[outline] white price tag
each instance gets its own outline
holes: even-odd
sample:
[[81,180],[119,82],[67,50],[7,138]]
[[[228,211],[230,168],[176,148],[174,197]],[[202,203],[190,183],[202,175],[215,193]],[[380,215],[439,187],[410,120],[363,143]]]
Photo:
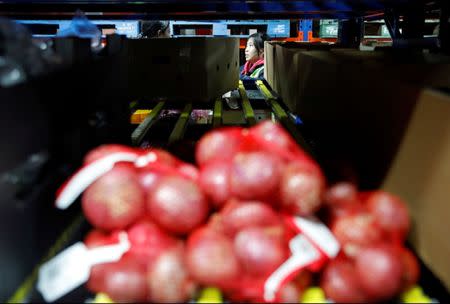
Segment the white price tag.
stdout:
[[294,217],[294,222],[304,234],[308,236],[310,240],[311,240],[331,258],[334,258],[338,253],[340,249],[340,245],[334,236],[328,228],[321,222],[315,218],[311,217]]
[[305,255],[313,259],[319,258],[319,252],[304,235],[300,234],[290,240],[289,245],[289,247],[292,253],[292,255],[301,255],[305,256]]
[[121,232],[119,235],[119,243],[117,244],[110,245],[98,247],[89,250],[88,255],[88,263],[91,265],[113,262],[120,260],[123,254],[129,250],[130,246],[126,232]]
[[81,169],[74,175],[69,180],[66,185],[62,188],[57,197],[55,203],[57,208],[62,209],[67,209],[85,189],[103,175],[112,169],[117,162],[124,162],[122,161],[134,162],[138,159],[138,155],[136,153],[124,152],[118,152],[106,156],[90,163]]
[[87,281],[90,273],[90,264],[87,262],[88,250],[82,242],[78,242],[65,250],[58,255],[57,256],[40,267],[37,288],[42,295],[46,302],[52,302],[63,296]]
[[320,253],[308,240],[304,235],[298,235],[290,241],[289,246],[292,252],[292,256],[275,271],[271,275],[266,281],[264,287],[264,297],[265,301],[271,302],[275,300],[276,294],[281,288],[282,286],[291,275],[297,271],[308,266],[320,258]]
[[130,246],[126,233],[124,232],[119,235],[119,243],[117,244],[99,247],[89,250],[81,241],[66,249],[49,261],[40,267],[38,278],[37,289],[42,295],[46,302],[53,302],[83,284],[89,279],[90,269],[93,265],[98,264],[119,261],[123,254],[129,250]]

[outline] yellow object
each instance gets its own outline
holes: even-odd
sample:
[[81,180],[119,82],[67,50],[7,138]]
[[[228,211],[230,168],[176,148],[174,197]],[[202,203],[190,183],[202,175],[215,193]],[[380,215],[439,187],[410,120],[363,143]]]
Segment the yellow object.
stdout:
[[327,302],[324,291],[319,287],[310,287],[305,290],[301,297],[300,302],[301,303],[327,303]]
[[401,298],[401,302],[406,303],[432,303],[432,299],[425,295],[421,287],[415,285],[408,290],[402,293]]
[[114,301],[109,298],[106,294],[102,293],[98,293],[92,303],[114,303]]
[[142,123],[145,119],[151,112],[153,110],[137,109],[131,116],[130,123],[133,124],[138,124]]
[[197,301],[197,303],[223,303],[221,291],[219,289],[211,287],[207,287],[209,288],[204,288],[200,293],[200,295]]

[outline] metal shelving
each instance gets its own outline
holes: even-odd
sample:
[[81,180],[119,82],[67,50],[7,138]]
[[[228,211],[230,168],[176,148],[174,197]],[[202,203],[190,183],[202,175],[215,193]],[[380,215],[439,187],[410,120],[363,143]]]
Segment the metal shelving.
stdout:
[[[343,46],[354,47],[360,43],[362,37],[363,20],[372,20],[383,19],[386,26],[378,33],[369,35],[368,39],[387,39],[387,30],[395,46],[407,47],[410,40],[415,45],[433,46],[450,52],[449,23],[449,2],[445,0],[336,0],[230,0],[154,0],[132,1],[110,0],[48,0],[32,1],[28,0],[20,1],[5,0],[0,3],[0,14],[15,19],[29,20],[34,19],[60,20],[71,19],[77,9],[82,9],[91,20],[135,20],[160,19],[177,21],[200,20],[208,21],[213,20],[265,20],[316,19],[334,19],[339,20],[339,33],[337,39]],[[428,32],[424,38],[424,28],[429,28],[429,23],[423,24],[426,18],[440,19],[439,37],[433,41],[418,41],[433,38],[437,31],[436,25],[431,36]],[[217,32],[228,33],[228,26],[217,23],[210,33]],[[309,34],[313,31],[302,29],[303,36],[298,39],[306,41],[311,41]],[[334,39],[335,30],[332,35],[325,36],[324,39]],[[270,23],[266,23],[267,29],[270,33]],[[278,37],[285,37],[283,32]],[[276,33],[273,37],[278,38]]]
[[355,0],[318,0],[312,1],[272,0],[206,0],[202,1],[186,0],[153,0],[131,1],[107,0],[47,0],[33,1],[27,0],[18,2],[9,0],[0,2],[0,10],[3,15],[16,16],[41,16],[53,12],[59,12],[53,18],[69,17],[77,8],[103,18],[110,18],[114,19],[126,17],[131,18],[142,16],[149,18],[160,18],[164,16],[168,19],[192,19],[218,17],[222,19],[257,19],[262,16],[271,19],[294,18],[334,18],[339,19],[352,17],[371,16],[383,13],[387,9],[400,9],[407,6],[411,3],[419,4],[431,11],[435,6],[435,1],[423,0],[419,1],[403,0],[369,0],[365,1]]
[[[134,20],[90,20],[95,24],[101,27],[103,25],[109,25],[115,27],[115,33],[127,36],[129,38],[137,37],[139,33],[139,22]],[[55,31],[53,34],[49,34],[33,33],[35,37],[52,37],[56,35],[57,31],[67,29],[71,24],[72,20],[51,20],[47,19],[39,20],[29,20],[31,19],[21,20],[19,18],[18,22],[28,26],[39,25],[51,25],[55,26]]]
[[[189,28],[189,27],[193,28],[197,26],[206,26],[210,27],[211,36],[229,36],[234,37],[247,38],[250,33],[248,29],[239,29],[246,26],[248,28],[255,27],[255,32],[257,27],[263,27],[270,37],[277,38],[284,38],[289,37],[290,31],[290,21],[286,19],[280,20],[225,20],[203,21],[171,21],[171,32],[176,36],[189,36],[189,34],[179,34],[177,29],[178,27]],[[239,31],[239,34],[234,33]],[[244,30],[247,30],[244,34]]]

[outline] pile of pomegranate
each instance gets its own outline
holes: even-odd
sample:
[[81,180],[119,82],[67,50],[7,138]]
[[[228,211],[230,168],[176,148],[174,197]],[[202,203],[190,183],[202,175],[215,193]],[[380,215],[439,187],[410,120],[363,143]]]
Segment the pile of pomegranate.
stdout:
[[212,130],[200,139],[196,147],[196,166],[183,162],[167,152],[157,149],[145,150],[116,145],[101,146],[91,151],[85,158],[84,166],[88,166],[115,153],[133,153],[146,159],[142,163],[120,161],[89,185],[82,195],[82,210],[94,229],[85,237],[85,244],[90,248],[117,243],[119,231],[126,231],[131,247],[118,262],[94,265],[87,286],[92,292],[104,292],[117,302],[185,302],[194,298],[200,287],[212,286],[219,288],[228,300],[243,302],[263,302],[265,282],[292,254],[289,242],[296,235],[285,222],[285,214],[303,217],[317,216],[326,224],[340,244],[340,253],[319,267],[302,269],[289,279],[278,292],[276,302],[298,302],[303,291],[311,284],[320,284],[328,298],[336,302],[388,301],[416,283],[419,276],[418,259],[403,245],[411,224],[406,204],[398,197],[383,191],[359,192],[356,185],[346,181],[328,186],[319,165],[298,146],[280,125],[267,121],[250,128],[228,127]]

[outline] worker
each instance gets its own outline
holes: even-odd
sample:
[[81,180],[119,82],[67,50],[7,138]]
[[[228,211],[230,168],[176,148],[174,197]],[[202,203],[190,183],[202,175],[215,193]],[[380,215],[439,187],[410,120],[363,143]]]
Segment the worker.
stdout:
[[141,27],[141,31],[140,38],[169,38],[171,37],[170,32],[170,25],[168,21],[161,21],[153,20],[151,21],[143,21]]
[[240,79],[254,79],[263,78],[264,74],[264,41],[269,40],[269,36],[265,33],[258,32],[249,36],[245,50],[245,55],[246,63],[241,67],[240,72]]

